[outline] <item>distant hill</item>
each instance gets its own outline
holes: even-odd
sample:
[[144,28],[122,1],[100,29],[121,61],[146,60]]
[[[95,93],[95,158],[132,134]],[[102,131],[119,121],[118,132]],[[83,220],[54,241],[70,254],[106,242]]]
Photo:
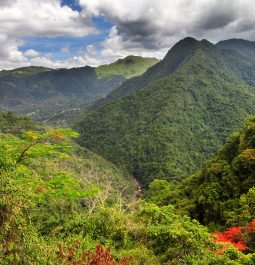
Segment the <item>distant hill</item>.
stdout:
[[117,89],[108,95],[109,98],[112,98],[129,95],[132,92],[143,89],[147,85],[154,81],[158,80],[167,76],[171,74],[192,55],[192,53],[196,48],[197,42],[195,39],[188,37],[174,45],[172,49],[168,52],[164,59],[157,64],[153,67],[148,70],[144,75],[132,79],[125,82]]
[[38,120],[54,120],[54,117],[60,113],[75,115],[81,105],[86,106],[98,99],[105,96],[111,91],[115,89],[124,81],[130,77],[144,73],[148,68],[157,62],[157,59],[137,57],[132,56],[119,60],[115,63],[94,68],[87,66],[79,68],[65,69],[52,69],[40,67],[27,67],[6,71],[0,71],[0,108],[28,115]]
[[239,39],[229,39],[231,40],[222,41],[216,44],[216,48],[217,47],[222,50],[223,53],[225,57],[227,63],[231,69],[233,71],[242,79],[250,85],[255,87],[255,43],[254,41],[250,41]]
[[255,90],[230,67],[230,63],[222,50],[205,40],[199,41],[192,38],[185,38],[174,46],[168,53],[164,59],[149,69],[141,76],[133,78],[125,82],[116,90],[109,94],[105,101],[101,102],[97,111],[89,115],[78,124],[80,135],[80,143],[103,156],[116,164],[126,168],[138,178],[145,185],[155,178],[178,179],[184,178],[200,168],[203,161],[211,156],[223,143],[228,134],[240,128],[243,120],[248,114],[255,113]]
[[227,40],[221,41],[216,44],[216,48],[217,47],[224,50],[229,50],[234,51],[248,58],[255,58],[255,53],[254,55],[255,49],[255,42],[242,39],[231,39]]
[[138,56],[128,56],[123,59],[118,60],[114,63],[107,65],[102,65],[96,68],[96,72],[98,77],[110,77],[115,75],[119,75],[123,76],[128,79],[142,74],[151,66],[157,63],[158,63],[159,60],[155,58],[145,58]]
[[15,77],[16,75],[25,76],[29,76],[35,74],[44,72],[53,70],[50,68],[42,67],[32,66],[30,67],[23,67],[11,70],[2,70],[1,73],[2,76],[8,76],[13,75]]

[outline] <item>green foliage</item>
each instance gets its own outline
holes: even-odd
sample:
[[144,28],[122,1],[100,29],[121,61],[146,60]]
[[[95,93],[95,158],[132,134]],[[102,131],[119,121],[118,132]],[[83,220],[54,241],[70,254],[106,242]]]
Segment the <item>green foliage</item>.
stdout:
[[29,119],[28,118],[19,116],[13,112],[0,112],[0,133],[9,133],[17,136],[21,136],[25,131],[32,130],[40,130],[39,126]]
[[88,115],[77,125],[77,129],[80,133],[79,143],[129,171],[143,184],[148,185],[153,178],[172,180],[179,180],[190,175],[201,167],[202,162],[209,158],[222,144],[228,134],[240,128],[244,119],[247,115],[255,112],[255,90],[241,80],[230,70],[225,61],[224,57],[218,49],[208,42],[204,41],[199,42],[193,39],[185,39],[176,45],[161,62],[152,67],[142,76],[125,82],[122,86],[109,96],[105,104],[95,112]]
[[171,260],[173,264],[178,261],[182,261],[185,262],[187,256],[203,256],[206,248],[213,248],[210,235],[203,226],[199,226],[197,221],[192,221],[187,217],[181,217],[175,214],[172,206],[167,206],[160,208],[154,205],[145,205],[141,212],[139,217],[145,221],[146,225],[146,234],[151,245],[156,255],[160,257],[162,263],[164,263]]
[[128,56],[123,59],[120,59],[113,63],[108,65],[102,65],[98,67],[97,67],[96,71],[99,78],[115,76],[116,75],[123,76],[127,79],[137,76],[141,75],[150,67],[157,63],[159,60],[155,58],[145,58],[137,56]]
[[149,184],[148,190],[146,190],[145,194],[144,198],[145,196],[146,201],[153,203],[157,204],[155,205],[163,206],[168,204],[169,198],[169,193],[170,195],[171,191],[173,188],[166,180],[161,180],[155,179]]
[[255,152],[254,148],[255,136],[255,116],[253,115],[246,120],[245,127],[238,133],[233,134],[214,158],[206,162],[203,167],[201,172],[188,178],[182,182],[176,190],[177,197],[169,195],[169,201],[175,204],[177,208],[183,211],[184,201],[190,201],[188,207],[193,204],[193,208],[186,209],[192,217],[197,218],[202,224],[226,225],[230,226],[237,225],[245,225],[254,219],[254,205],[255,169]]
[[[132,264],[136,265],[163,264],[251,264],[255,257],[232,251],[224,253],[220,256],[213,251],[218,249],[211,240],[211,236],[205,227],[185,216],[177,215],[173,206],[160,207],[153,204],[139,203],[130,211],[125,210],[128,203],[125,199],[107,196],[117,194],[125,189],[128,182],[122,184],[124,175],[111,164],[96,156],[87,150],[78,147],[71,143],[69,139],[78,135],[72,131],[68,130],[56,130],[41,132],[28,132],[23,134],[23,139],[2,133],[0,139],[1,147],[0,212],[0,264],[65,264],[84,259],[83,253],[92,257],[96,244],[100,243],[106,246],[111,246],[112,253],[111,260],[124,261],[123,257],[132,256]],[[170,185],[166,181],[156,180],[151,184],[149,192],[158,192],[164,190],[162,198],[158,195],[151,199],[164,203],[165,196],[170,189]],[[21,161],[16,163],[21,150],[26,150],[27,146],[32,146]],[[80,243],[75,245],[75,251],[71,248],[64,249],[58,246],[72,246],[74,241]],[[116,179],[110,178],[115,173]],[[118,187],[121,182],[123,187]]]
[[[85,149],[75,145],[69,138],[77,137],[77,133],[69,129],[56,129],[52,130],[30,131],[22,133],[22,139],[9,134],[0,134],[0,172],[1,176],[0,197],[0,226],[1,230],[0,237],[0,264],[56,264],[58,245],[66,240],[70,242],[78,238],[81,233],[81,229],[72,234],[65,234],[72,223],[79,220],[87,224],[87,230],[92,232],[85,235],[80,250],[92,250],[96,244],[93,235],[89,215],[94,216],[95,209],[101,205],[108,205],[118,203],[126,203],[133,192],[132,182],[125,179],[125,174],[113,165]],[[121,195],[125,195],[126,199],[121,199]]]
[[40,67],[27,67],[16,69],[9,71],[0,71],[0,92],[1,96],[0,105],[0,109],[15,111],[21,114],[25,114],[39,121],[44,121],[48,123],[57,123],[65,126],[71,123],[86,112],[86,108],[93,102],[98,99],[104,97],[110,92],[115,89],[129,77],[141,74],[158,61],[156,59],[137,57],[127,57],[126,59],[120,60],[115,63],[94,68],[87,66],[79,68],[67,69],[52,69]]

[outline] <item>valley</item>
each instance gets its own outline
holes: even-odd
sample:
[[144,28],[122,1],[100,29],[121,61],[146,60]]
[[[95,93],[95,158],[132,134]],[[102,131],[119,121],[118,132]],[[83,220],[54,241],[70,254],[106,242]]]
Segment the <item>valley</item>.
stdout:
[[214,44],[208,41],[187,37],[178,42],[170,49],[162,60],[132,56],[125,57],[111,64],[94,67],[87,66],[68,69],[54,69],[43,67],[29,67],[6,70],[0,72],[0,234],[0,264],[10,264],[117,265],[206,264],[210,265],[239,264],[255,264],[254,220],[255,182],[255,42],[237,39],[224,40]]

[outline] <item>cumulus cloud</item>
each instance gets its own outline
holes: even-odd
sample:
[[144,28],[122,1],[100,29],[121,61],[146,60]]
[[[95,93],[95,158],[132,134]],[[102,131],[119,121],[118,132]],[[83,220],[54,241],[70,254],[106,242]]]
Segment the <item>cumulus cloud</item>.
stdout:
[[[81,11],[74,10],[67,6],[61,4],[61,0],[0,0],[0,69],[23,65],[40,64],[55,67],[70,67],[86,65],[97,65],[111,62],[117,59],[131,54],[152,57],[162,58],[170,47],[184,37],[191,36],[200,39],[205,38],[213,42],[229,38],[238,38],[255,39],[255,0],[249,0],[129,0],[75,0],[81,5]],[[104,18],[113,24],[107,36],[103,41],[94,43],[78,50],[76,55],[63,61],[55,60],[50,56],[40,53],[34,50],[29,50],[22,53],[19,48],[24,44],[25,37],[47,36],[53,38],[61,36],[78,37],[101,33],[93,24],[93,18],[98,16]],[[59,48],[60,52],[69,54],[69,46],[65,44]]]
[[32,49],[30,49],[25,52],[24,53],[25,56],[28,57],[38,57],[39,56],[39,52]]
[[[99,31],[94,27],[90,16],[87,15],[86,12],[79,12],[73,10],[67,6],[62,6],[60,0],[0,0],[0,69],[6,69],[15,67],[28,65],[43,58],[42,63],[50,64],[46,56],[41,57],[34,50],[30,50],[23,53],[19,50],[24,43],[24,39],[27,37],[38,37],[42,36],[52,38],[61,36],[74,37],[80,37],[98,33]],[[53,66],[57,64],[52,62]],[[37,60],[34,59],[38,56]]]
[[228,38],[237,37],[248,37],[252,40],[255,36],[255,30],[254,26],[255,20],[254,14],[255,8],[255,0],[158,0],[130,0],[126,1],[122,0],[80,0],[81,5],[89,12],[96,16],[100,15],[115,22],[108,39],[104,43],[105,53],[111,53],[130,51],[142,52],[141,50],[161,55],[176,42],[182,38],[188,36],[196,37],[200,39],[207,38],[211,41],[217,41]]
[[0,7],[10,6],[16,3],[17,0],[0,0]]
[[25,36],[52,36],[50,37],[59,36],[83,36],[96,33],[97,31],[94,27],[90,18],[84,13],[80,13],[71,9],[67,6],[61,6],[60,1],[56,0],[18,0],[10,5],[0,5],[0,21],[1,25],[0,32],[6,34],[24,37]]

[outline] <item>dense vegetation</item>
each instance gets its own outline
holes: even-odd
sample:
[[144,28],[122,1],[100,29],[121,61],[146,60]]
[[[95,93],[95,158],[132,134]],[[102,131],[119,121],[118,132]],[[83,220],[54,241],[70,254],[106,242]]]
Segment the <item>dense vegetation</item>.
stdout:
[[[220,151],[210,160],[205,163],[201,171],[184,180],[179,186],[170,188],[171,184],[156,182],[152,183],[148,195],[153,202],[157,202],[161,205],[166,205],[169,203],[173,203],[180,213],[189,215],[198,220],[202,223],[214,227],[218,225],[222,226],[245,225],[252,221],[255,216],[255,136],[255,116],[251,116],[247,120],[244,128],[239,132],[232,135]],[[159,194],[159,187],[163,185],[164,193]],[[150,196],[153,190],[155,191],[153,196]],[[159,197],[157,198],[156,193]]]
[[221,145],[228,134],[240,128],[245,117],[255,112],[255,89],[249,86],[230,69],[221,51],[210,43],[204,40],[200,42],[190,38],[186,38],[175,45],[161,62],[152,67],[143,75],[127,81],[118,89],[111,93],[101,108],[87,116],[77,127],[80,133],[79,142],[90,149],[120,166],[125,168],[135,176],[145,185],[155,178],[161,178],[171,180],[178,180],[189,175],[200,168],[202,162],[209,158]]
[[128,56],[123,59],[120,59],[113,63],[109,65],[102,65],[96,68],[96,72],[98,77],[100,78],[107,77],[111,77],[117,75],[123,76],[127,79],[137,76],[141,75],[150,67],[157,63],[159,60],[155,58],[145,58],[137,56]]
[[47,121],[52,123],[62,121],[62,123],[70,120],[79,114],[79,108],[83,108],[87,106],[97,99],[104,97],[111,91],[118,87],[124,81],[128,78],[144,73],[148,68],[157,62],[157,59],[152,58],[132,57],[128,57],[111,64],[101,66],[97,68],[87,66],[85,67],[69,69],[52,69],[40,67],[28,67],[7,71],[0,71],[0,108],[7,110],[15,111],[19,113],[26,114],[35,119]]
[[[7,88],[1,96],[6,105],[0,105],[1,108],[19,108],[24,114],[31,106],[39,108],[38,117],[51,121],[72,119],[75,115],[80,120],[81,111],[48,114],[64,106],[74,108],[72,101],[84,107],[93,99],[111,91],[113,83],[124,83],[104,99],[93,105],[76,127],[81,135],[71,129],[45,127],[12,112],[0,112],[0,264],[127,265],[159,265],[163,264],[182,265],[255,265],[255,115],[245,116],[255,113],[254,62],[254,43],[241,40],[222,41],[215,46],[205,40],[199,41],[187,37],[175,45],[161,62],[155,64],[156,60],[130,56],[113,64],[94,68],[62,69],[56,70],[40,67],[32,67],[0,72],[0,93],[2,84]],[[155,65],[142,74],[151,64]],[[34,85],[25,87],[33,81]]]
[[231,69],[241,78],[250,85],[255,87],[255,42],[243,40],[241,39],[229,39],[231,40],[222,41],[216,44],[217,47],[222,50],[225,57],[226,61]]
[[[148,201],[132,201],[132,184],[124,174],[111,164],[87,151],[76,146],[70,138],[78,136],[75,132],[68,129],[60,129],[24,132],[20,137],[12,135],[12,129],[16,135],[17,130],[8,115],[4,117],[10,125],[9,133],[0,133],[0,169],[1,173],[0,198],[0,264],[7,264],[101,264],[100,261],[107,265],[152,264],[245,264],[250,265],[254,264],[255,258],[254,254],[245,254],[230,246],[221,252],[222,244],[214,244],[214,238],[202,225],[186,216],[177,215],[173,205],[159,206]],[[108,251],[107,246],[111,247],[112,256]],[[131,188],[127,193],[127,185]],[[89,156],[83,155],[88,152]]]

